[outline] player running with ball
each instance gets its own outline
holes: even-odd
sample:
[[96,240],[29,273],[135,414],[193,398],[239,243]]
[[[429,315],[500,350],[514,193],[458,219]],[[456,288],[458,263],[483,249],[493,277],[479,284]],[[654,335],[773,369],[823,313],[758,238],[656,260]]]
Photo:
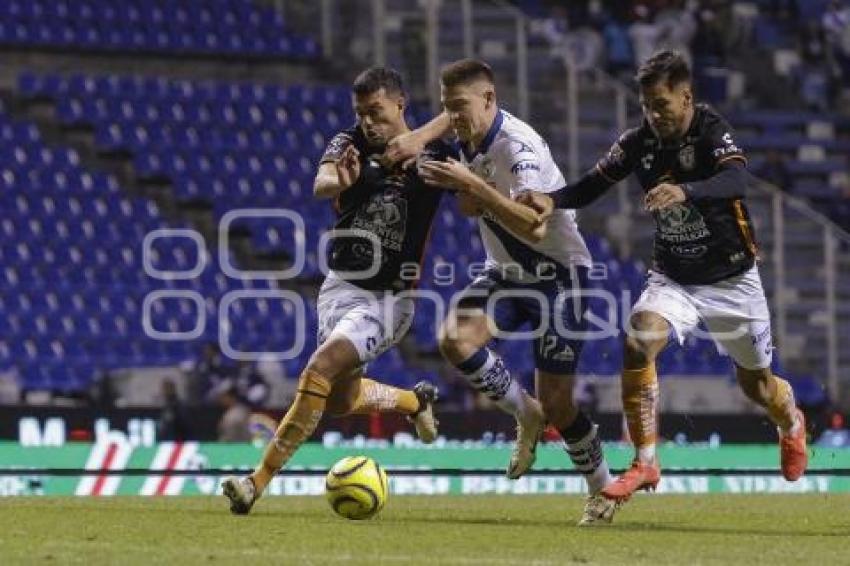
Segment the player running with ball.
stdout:
[[[317,198],[334,198],[340,215],[332,242],[328,274],[318,295],[319,344],[299,378],[297,394],[253,474],[245,478],[227,477],[221,486],[234,514],[247,514],[278,471],[314,431],[324,414],[342,415],[389,411],[409,415],[422,442],[431,443],[438,435],[432,409],[437,392],[432,384],[422,381],[409,392],[364,377],[363,366],[396,344],[407,333],[413,318],[413,299],[403,294],[415,286],[427,237],[443,191],[427,187],[415,170],[382,166],[378,161],[389,139],[408,131],[404,116],[406,102],[401,77],[395,70],[377,67],[363,72],[354,82],[352,98],[358,125],[336,135],[328,145],[315,180],[314,191]],[[420,159],[443,160],[454,151],[443,143],[432,143],[423,149]]]

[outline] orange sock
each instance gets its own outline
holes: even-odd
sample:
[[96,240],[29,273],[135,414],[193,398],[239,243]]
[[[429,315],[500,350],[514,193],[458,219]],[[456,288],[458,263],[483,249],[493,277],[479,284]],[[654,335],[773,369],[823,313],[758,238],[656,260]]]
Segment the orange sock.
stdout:
[[769,418],[784,432],[789,432],[795,424],[795,401],[792,387],[787,381],[773,374],[768,381],[768,389],[765,396],[765,405]]
[[638,459],[643,462],[653,462],[655,458],[657,406],[659,396],[656,369],[653,363],[644,368],[638,369],[624,369],[622,373],[622,396],[623,406],[631,439],[635,447]]
[[274,437],[267,446],[261,462],[251,475],[259,496],[274,476],[291,457],[301,444],[311,436],[322,417],[331,388],[331,383],[327,378],[310,370],[305,370],[300,377],[296,397],[277,429]]
[[367,414],[375,412],[398,412],[404,414],[412,414],[419,410],[419,400],[412,391],[397,388],[363,377],[334,389],[328,402],[328,411],[336,416],[340,416],[352,414]]
[[419,401],[413,391],[401,389],[378,382],[368,378],[362,378],[360,389],[353,407],[350,412],[354,414],[362,414],[374,412],[386,412],[391,411],[406,414],[414,414],[419,408]]

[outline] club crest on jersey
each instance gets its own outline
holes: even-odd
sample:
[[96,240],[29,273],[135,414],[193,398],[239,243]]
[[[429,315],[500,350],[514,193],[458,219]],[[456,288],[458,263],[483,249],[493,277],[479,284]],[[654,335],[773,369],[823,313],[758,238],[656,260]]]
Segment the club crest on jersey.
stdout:
[[609,152],[609,159],[612,163],[620,165],[625,161],[625,153],[619,143],[615,143],[611,148]]
[[651,154],[644,155],[641,160],[642,165],[645,170],[649,170],[652,166],[654,161],[654,154],[650,153]]
[[695,150],[693,145],[684,145],[679,152],[678,156],[679,162],[681,166],[684,170],[692,170],[695,165]]

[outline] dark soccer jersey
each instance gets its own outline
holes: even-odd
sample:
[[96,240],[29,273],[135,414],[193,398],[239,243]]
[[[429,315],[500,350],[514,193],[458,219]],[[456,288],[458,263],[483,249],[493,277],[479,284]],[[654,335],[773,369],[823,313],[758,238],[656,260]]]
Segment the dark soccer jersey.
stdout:
[[[360,176],[354,184],[338,196],[335,206],[339,215],[335,230],[353,230],[369,232],[380,242],[380,262],[374,259],[375,242],[361,236],[343,233],[331,239],[328,266],[343,278],[362,288],[375,291],[401,291],[416,286],[415,275],[419,270],[432,221],[444,191],[437,188],[426,186],[414,168],[405,170],[398,166],[389,170],[380,165],[376,158],[384,149],[370,146],[359,127],[355,126],[336,135],[329,143],[321,159],[322,163],[338,159],[349,145],[353,144],[360,154]],[[435,142],[426,146],[418,157],[419,161],[444,160],[455,152],[443,142]],[[367,278],[351,278],[346,272],[365,272],[378,263],[377,274]],[[408,266],[420,266],[415,270]]]
[[[654,213],[656,225],[653,260],[654,269],[683,284],[709,284],[741,273],[753,266],[756,251],[751,220],[742,198],[715,198],[706,194],[706,198],[690,199]],[[747,163],[742,150],[735,143],[731,126],[708,105],[697,104],[690,129],[681,141],[674,144],[662,144],[645,120],[640,127],[626,131],[597,165],[599,173],[611,182],[622,180],[631,173],[635,173],[643,189],[648,191],[663,182],[683,185],[708,179],[716,174],[723,163],[732,160]]]

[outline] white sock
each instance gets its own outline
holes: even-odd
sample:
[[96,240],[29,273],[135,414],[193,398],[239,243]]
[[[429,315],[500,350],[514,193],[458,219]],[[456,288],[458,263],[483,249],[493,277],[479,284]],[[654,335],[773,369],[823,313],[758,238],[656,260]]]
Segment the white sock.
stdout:
[[532,407],[534,402],[521,385],[514,380],[500,357],[488,349],[481,348],[470,360],[456,367],[462,371],[472,387],[483,393],[497,405],[502,410],[519,418],[523,418]]
[[597,432],[599,426],[593,425],[592,430],[583,438],[574,442],[565,442],[567,452],[575,468],[583,474],[588,485],[589,494],[596,494],[609,484],[614,481],[605,459]]
[[534,402],[532,398],[516,380],[511,379],[511,382],[503,398],[496,401],[496,405],[504,411],[515,416],[519,419],[523,419],[533,407]]
[[656,461],[656,443],[652,443],[644,446],[639,447],[637,451],[638,460],[642,463],[650,464]]

